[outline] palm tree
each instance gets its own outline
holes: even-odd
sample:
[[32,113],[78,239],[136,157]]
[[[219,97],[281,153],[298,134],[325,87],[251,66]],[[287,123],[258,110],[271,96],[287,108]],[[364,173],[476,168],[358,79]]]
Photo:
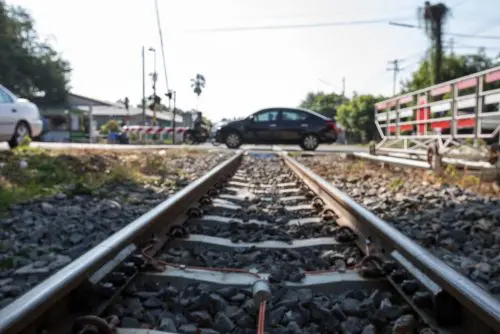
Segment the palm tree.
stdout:
[[419,20],[424,22],[425,32],[433,44],[434,62],[434,84],[441,82],[441,71],[443,52],[442,38],[443,32],[443,27],[451,13],[451,9],[442,3],[439,3],[431,5],[429,1],[426,1],[423,7],[418,8],[418,16]]
[[198,99],[197,102],[197,107],[198,109],[199,97],[202,93],[202,89],[205,88],[205,84],[206,82],[205,77],[201,74],[197,73],[195,77],[191,79],[191,89],[192,87],[195,94],[196,94]]

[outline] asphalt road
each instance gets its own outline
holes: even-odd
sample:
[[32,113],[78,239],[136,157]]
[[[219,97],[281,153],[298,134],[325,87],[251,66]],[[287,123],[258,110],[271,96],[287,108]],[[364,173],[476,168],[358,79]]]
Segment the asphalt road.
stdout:
[[[225,145],[221,145],[215,146],[210,143],[208,143],[197,145],[128,145],[106,144],[73,143],[32,142],[30,146],[48,149],[112,149],[116,150],[157,149],[182,148],[213,149],[220,149],[225,150],[227,149]],[[316,151],[317,152],[336,152],[340,153],[345,152],[368,152],[368,148],[354,145],[345,145],[320,145]],[[268,150],[279,149],[289,151],[299,151],[303,150],[299,146],[289,145],[244,145],[240,148],[247,150]],[[6,143],[0,143],[0,150],[8,150],[9,148]]]

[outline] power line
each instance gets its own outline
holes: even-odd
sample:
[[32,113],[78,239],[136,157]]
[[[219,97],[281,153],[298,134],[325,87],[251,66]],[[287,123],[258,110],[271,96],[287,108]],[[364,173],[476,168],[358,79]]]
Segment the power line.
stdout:
[[458,2],[454,4],[449,8],[452,9],[453,9],[464,4],[465,3],[469,1],[470,0],[462,0],[460,1],[456,1]]
[[[158,1],[156,0],[155,1],[155,9],[156,13],[157,23],[159,34],[161,48],[162,54],[162,59],[163,63],[164,73],[166,83],[167,93],[169,90],[169,86],[167,72],[166,62],[165,58],[164,45],[163,41],[162,30],[160,21],[160,17],[158,5]],[[173,122],[175,123],[175,119]]]
[[494,22],[491,24],[489,24],[478,29],[474,32],[471,34],[475,35],[483,32],[489,30],[494,27],[500,25],[500,22],[497,20],[493,20],[488,23]]
[[218,32],[241,31],[273,30],[290,29],[307,28],[322,27],[343,26],[347,26],[364,25],[386,23],[392,20],[394,20],[390,18],[385,19],[361,20],[344,21],[334,22],[320,22],[316,23],[296,24],[275,25],[253,26],[239,26],[216,28],[203,29],[189,30],[186,32]]
[[318,81],[326,85],[331,86],[337,89],[341,88],[339,86],[328,81],[321,78],[319,78]]
[[487,50],[500,50],[500,47],[495,47],[479,46],[463,45],[459,44],[461,45],[452,45],[454,46],[449,45],[443,46],[444,48],[457,49],[479,49],[483,48]]
[[[256,15],[246,16],[242,16],[238,19],[250,20],[265,19],[293,19],[316,18],[319,14],[323,17],[329,17],[333,15],[343,14],[351,14],[354,12],[352,10],[344,9],[335,9],[335,12],[324,11],[320,11],[316,10],[313,12],[305,12],[301,11],[300,13],[283,13],[272,15],[273,14],[254,16]],[[363,6],[363,8],[356,8],[355,11],[356,14],[364,13],[383,12],[389,12],[402,11],[406,12],[410,10],[414,10],[414,6],[407,6],[389,7],[382,7],[378,6],[370,7]]]
[[500,40],[500,36],[484,35],[467,34],[457,33],[445,33],[446,35],[458,37],[463,38],[470,38],[483,39]]
[[[459,33],[451,33],[445,32],[442,34],[446,35],[464,38],[470,38],[485,39],[500,40],[500,36],[482,35],[469,34]],[[416,29],[420,29],[420,27],[416,25],[410,24],[402,23],[391,21],[388,23],[391,25],[408,28]]]

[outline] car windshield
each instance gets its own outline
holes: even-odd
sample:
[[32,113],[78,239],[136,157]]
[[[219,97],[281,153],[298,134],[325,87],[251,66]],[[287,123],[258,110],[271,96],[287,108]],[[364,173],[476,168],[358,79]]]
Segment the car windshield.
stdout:
[[8,89],[5,86],[1,85],[0,84],[0,89],[2,90],[11,97],[15,100],[19,98],[18,96],[13,93]]

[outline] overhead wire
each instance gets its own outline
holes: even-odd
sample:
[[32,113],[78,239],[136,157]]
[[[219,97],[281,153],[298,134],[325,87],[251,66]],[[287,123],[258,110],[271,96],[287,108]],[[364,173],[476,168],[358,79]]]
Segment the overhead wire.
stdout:
[[[349,10],[335,8],[335,11],[332,13],[327,13],[329,12],[315,10],[314,12],[305,12],[301,11],[300,13],[285,13],[264,15],[254,16],[255,15],[248,16],[238,17],[244,19],[249,19],[253,20],[260,19],[296,19],[313,18],[317,18],[318,15],[327,16],[342,14],[348,14],[353,12]],[[363,13],[371,13],[375,11],[379,12],[398,11],[408,11],[414,9],[414,7],[406,5],[407,6],[403,6],[393,7],[395,6],[382,7],[378,6],[374,7],[369,7],[363,6],[363,8],[356,8],[355,11],[356,14]]]
[[[215,28],[199,29],[189,30],[186,32],[219,32],[242,31],[272,30],[292,29],[309,28],[344,26],[367,25],[374,24],[387,23],[395,18],[385,18],[383,19],[357,20],[330,22],[305,23],[301,24],[291,24],[273,25],[251,26],[239,26],[227,27]],[[407,19],[407,17],[395,19],[402,20]]]
[[452,9],[453,9],[460,6],[469,1],[470,0],[460,0],[458,1],[449,8]]
[[169,84],[168,80],[166,63],[164,47],[162,30],[161,26],[160,17],[159,11],[158,0],[155,0],[155,8],[157,21],[157,25],[159,33],[160,43],[161,47],[162,55],[163,66],[165,79],[167,92],[169,92]]
[[480,46],[464,45],[458,44],[460,45],[448,46],[444,46],[445,48],[449,48],[466,49],[479,49],[483,48],[487,50],[500,50],[500,47],[496,47]]
[[[500,36],[486,35],[467,34],[463,33],[453,33],[446,32],[442,33],[445,35],[466,38],[488,39],[496,40],[500,40]],[[391,25],[403,27],[407,28],[420,29],[420,27],[416,25],[391,21],[388,23]]]

